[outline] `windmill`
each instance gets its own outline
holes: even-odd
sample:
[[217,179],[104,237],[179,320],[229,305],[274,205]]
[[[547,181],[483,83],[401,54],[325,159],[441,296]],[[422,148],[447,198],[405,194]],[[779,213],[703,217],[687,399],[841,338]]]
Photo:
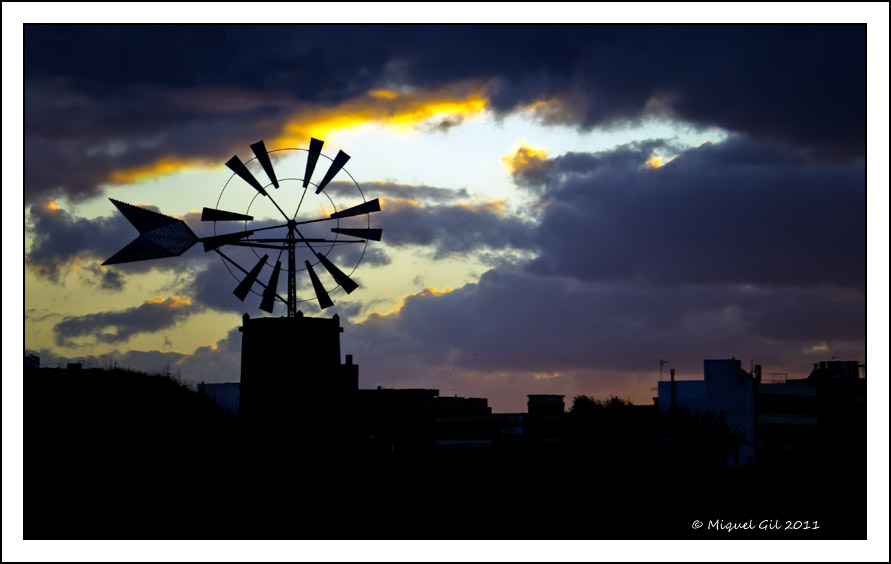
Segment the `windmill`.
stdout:
[[[348,295],[359,286],[351,277],[364,256],[369,240],[380,241],[382,229],[371,228],[370,214],[381,210],[378,199],[367,201],[359,185],[344,167],[351,157],[341,150],[333,159],[322,153],[323,141],[312,138],[308,149],[287,148],[268,151],[262,140],[250,145],[255,157],[245,162],[235,155],[225,163],[232,172],[213,208],[203,207],[201,221],[213,224],[213,235],[199,238],[182,220],[113,199],[111,201],[139,232],[137,238],[102,264],[109,265],[179,256],[197,243],[202,243],[205,252],[215,251],[238,283],[232,293],[243,302],[252,293],[262,296],[258,308],[272,314],[277,300],[287,305],[287,317],[296,317],[298,303],[315,299],[322,310],[333,305],[331,293],[341,287]],[[297,274],[304,271],[309,280],[315,298],[297,300]],[[291,168],[301,164],[297,172],[279,177],[273,166],[272,157]],[[321,156],[331,162],[318,184],[312,180]],[[287,280],[287,299],[278,294],[278,284],[283,269]],[[348,274],[336,262],[340,259],[355,262]],[[246,206],[244,213],[223,209],[229,204]],[[331,183],[342,171],[350,180]],[[316,269],[320,264],[328,276],[323,281]],[[263,183],[255,176],[262,170],[269,182]],[[282,255],[286,253],[286,266],[282,267]],[[229,226],[240,224],[243,228],[234,230]],[[268,277],[263,274],[264,269],[272,269]],[[270,257],[277,252],[274,262]]]

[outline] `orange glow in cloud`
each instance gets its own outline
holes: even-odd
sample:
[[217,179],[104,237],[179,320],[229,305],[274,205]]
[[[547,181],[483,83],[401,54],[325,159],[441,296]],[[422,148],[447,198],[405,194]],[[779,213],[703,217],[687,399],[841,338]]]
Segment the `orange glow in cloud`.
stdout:
[[[367,124],[377,125],[401,133],[409,132],[415,127],[436,119],[445,119],[456,121],[477,117],[484,111],[487,103],[482,86],[462,84],[434,91],[420,90],[409,92],[381,89],[371,90],[365,94],[330,107],[306,106],[289,117],[278,134],[266,139],[266,145],[271,148],[292,147],[305,147],[311,137],[329,141],[336,132],[355,129]],[[109,182],[117,184],[134,183],[186,170],[205,169],[216,169],[224,166],[222,161],[203,159],[184,159],[171,154],[148,164],[111,172]]]
[[507,212],[507,208],[508,200],[505,198],[501,198],[497,199],[481,200],[469,202],[458,202],[456,206],[475,212],[481,212],[490,213],[494,215],[504,216]]
[[403,296],[396,304],[393,309],[383,314],[373,314],[369,317],[377,315],[383,317],[397,314],[404,306],[408,300],[423,297],[436,297],[447,294],[453,291],[453,287],[445,286],[442,290],[435,287],[426,287],[420,292]]
[[664,166],[678,157],[676,156],[666,160],[662,157],[658,157],[653,154],[644,164],[652,168],[660,168]]
[[51,200],[46,204],[46,208],[53,211],[62,210],[62,208],[57,204],[57,200]]
[[410,198],[383,196],[378,197],[382,209],[391,210],[395,208],[408,207],[418,208],[422,207],[419,200]]
[[369,124],[376,125],[401,133],[409,132],[415,127],[437,118],[466,119],[476,117],[484,111],[487,103],[482,87],[461,85],[435,91],[421,90],[406,92],[378,89],[331,107],[311,107],[293,114],[284,127],[281,135],[271,143],[276,146],[304,146],[309,138],[330,139],[335,132],[353,129]]
[[504,155],[501,160],[507,169],[509,173],[513,174],[528,168],[532,168],[543,165],[548,159],[548,154],[546,150],[529,144],[522,138],[508,154]]
[[174,309],[184,307],[191,305],[191,298],[184,296],[168,296],[166,299],[158,296],[144,301],[143,304],[154,304],[163,305],[169,308]]
[[139,182],[186,170],[203,169],[209,169],[219,167],[221,163],[212,163],[206,160],[198,159],[182,159],[170,156],[166,156],[150,164],[116,171],[110,175],[110,183],[121,184]]
[[[458,202],[453,205],[475,213],[489,213],[495,215],[504,216],[508,210],[508,198],[484,199],[479,199],[475,198],[468,202]],[[382,207],[390,211],[395,211],[404,208],[414,208],[419,209],[424,207],[419,199],[381,196],[379,199]]]
[[533,374],[534,379],[539,380],[549,380],[560,377],[562,375],[558,372],[554,372],[550,373],[546,372],[537,372]]

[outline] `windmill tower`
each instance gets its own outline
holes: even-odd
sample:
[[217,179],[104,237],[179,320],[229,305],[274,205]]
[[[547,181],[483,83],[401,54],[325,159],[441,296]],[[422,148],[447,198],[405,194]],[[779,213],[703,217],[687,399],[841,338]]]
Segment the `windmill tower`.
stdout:
[[[333,159],[322,153],[323,142],[312,138],[308,149],[290,148],[267,151],[263,140],[250,146],[255,156],[244,163],[236,154],[225,164],[232,172],[213,208],[204,207],[200,221],[213,225],[213,236],[199,237],[181,220],[112,199],[113,203],[139,232],[137,238],[102,264],[109,265],[181,255],[199,241],[207,252],[215,251],[237,283],[232,293],[243,302],[252,294],[260,297],[259,309],[272,314],[279,302],[287,308],[285,317],[242,317],[241,402],[243,420],[256,429],[289,428],[324,410],[326,403],[358,387],[358,370],[350,355],[341,363],[339,316],[319,318],[305,317],[298,308],[302,302],[317,301],[321,310],[334,306],[331,294],[340,289],[349,294],[360,286],[351,278],[362,259],[369,241],[380,241],[382,231],[371,227],[370,215],[381,210],[378,199],[367,201],[357,182],[343,167],[351,158],[341,150]],[[322,157],[331,162],[318,184],[312,178]],[[299,282],[312,291],[311,298],[299,299]],[[273,166],[273,157],[289,171],[280,176]],[[283,269],[287,299],[278,294]],[[256,177],[262,173],[269,181],[264,183]],[[232,207],[241,205],[244,211],[230,211]]]

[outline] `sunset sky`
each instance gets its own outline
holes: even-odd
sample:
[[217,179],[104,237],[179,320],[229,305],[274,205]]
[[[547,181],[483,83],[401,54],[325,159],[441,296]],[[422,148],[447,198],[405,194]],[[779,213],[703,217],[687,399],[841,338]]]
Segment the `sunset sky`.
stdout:
[[[108,198],[151,208],[186,221],[198,237],[213,235],[212,225],[198,221],[200,209],[214,206],[232,172],[223,165],[234,154],[251,159],[250,144],[262,139],[269,149],[308,147],[311,136],[325,141],[323,154],[349,153],[346,169],[370,199],[380,197],[382,212],[372,215],[372,227],[383,228],[383,241],[372,243],[354,275],[361,288],[348,296],[339,290],[331,294],[344,325],[342,351],[360,364],[360,387],[436,387],[442,394],[487,397],[496,411],[524,411],[527,393],[617,396],[650,404],[663,358],[683,378],[700,378],[703,358],[737,358],[764,366],[764,373],[806,377],[813,363],[833,358],[866,361],[867,76],[866,26],[285,26],[26,26],[24,30],[24,347],[50,366],[66,361],[109,362],[149,371],[169,369],[191,383],[238,381],[241,315],[261,316],[258,295],[241,302],[231,294],[237,283],[217,256],[196,245],[180,257],[115,266],[99,266],[138,234]],[[302,164],[276,159],[276,172],[302,177]],[[300,279],[297,298],[312,298],[308,279]],[[304,314],[319,315],[315,301],[300,304]],[[331,194],[346,193],[346,184],[334,182]]]
[[[359,364],[360,387],[435,387],[444,395],[487,397],[495,412],[525,411],[527,393],[620,397],[651,404],[663,359],[683,379],[701,379],[704,358],[735,358],[762,365],[765,376],[806,377],[815,362],[837,358],[872,363],[869,404],[870,535],[887,561],[887,504],[888,440],[888,4],[583,4],[384,4],[94,4],[3,3],[3,408],[4,548],[23,539],[22,350],[40,355],[43,367],[78,361],[158,372],[168,370],[190,383],[238,381],[241,315],[261,316],[257,294],[242,302],[231,294],[237,283],[216,255],[195,245],[181,257],[107,267],[100,265],[138,235],[108,198],[143,206],[184,220],[199,237],[213,235],[212,225],[198,221],[202,207],[214,207],[232,173],[223,164],[234,155],[251,159],[250,145],[262,139],[269,149],[307,148],[312,137],[324,140],[324,155],[350,154],[346,170],[382,208],[371,220],[383,232],[354,273],[358,291],[331,293],[343,325],[342,350]],[[30,25],[26,22],[206,21],[210,18],[286,22],[462,21],[481,22],[847,22],[854,25],[205,25]],[[48,559],[119,558],[171,556],[154,546],[48,544]],[[770,545],[770,559],[827,558],[865,558],[859,546]],[[499,547],[498,558],[553,559],[552,547],[516,543]],[[237,554],[230,546],[176,547],[176,558],[201,558],[219,549],[224,560]],[[652,550],[651,559],[673,554],[656,543],[618,545],[616,556]],[[712,544],[690,544],[681,553],[690,561],[715,559]],[[386,544],[389,560],[417,559],[416,544]],[[233,211],[243,213],[251,189],[232,184]],[[276,172],[300,177],[303,162],[275,158]],[[352,197],[342,172],[328,190],[334,199]],[[436,553],[445,559],[463,547],[441,542]],[[299,279],[298,299],[313,297],[306,277]],[[306,315],[322,315],[312,301],[299,304]],[[295,192],[284,187],[275,194],[292,203]],[[324,200],[305,213],[326,213]],[[257,558],[252,544],[241,558]]]

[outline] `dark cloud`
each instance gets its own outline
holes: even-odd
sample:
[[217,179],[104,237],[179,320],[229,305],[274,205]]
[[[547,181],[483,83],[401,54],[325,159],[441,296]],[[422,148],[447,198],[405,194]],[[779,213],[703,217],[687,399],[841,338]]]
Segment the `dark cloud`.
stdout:
[[26,81],[25,130],[25,197],[28,202],[65,195],[70,201],[78,202],[97,195],[102,184],[127,182],[127,177],[114,176],[117,172],[151,166],[161,159],[171,159],[219,162],[243,148],[236,140],[261,138],[278,132],[286,112],[294,110],[294,100],[289,96],[231,89],[170,91],[151,84],[125,84],[114,90],[90,92],[66,79],[45,80]]
[[89,339],[98,343],[113,344],[125,342],[135,335],[142,333],[154,333],[173,326],[202,309],[199,305],[192,304],[188,298],[171,296],[165,299],[157,298],[145,301],[142,305],[123,310],[102,312],[80,316],[67,316],[54,327],[56,345],[62,346],[75,346],[78,340]]
[[[220,311],[242,314],[246,311],[253,315],[265,315],[259,308],[264,288],[256,282],[243,303],[232,293],[245,275],[234,267],[226,268],[227,263],[218,260],[210,262],[205,268],[195,270],[180,278],[171,288],[180,293],[191,296],[197,305]],[[317,264],[314,269],[335,302],[335,308],[325,310],[326,317],[338,312],[342,316],[356,317],[363,306],[357,303],[345,304],[340,303],[344,295],[324,268]],[[298,308],[308,315],[316,315],[320,313],[308,274],[302,268],[296,273]],[[369,248],[358,269],[350,278],[362,285],[360,273],[365,266],[373,266],[383,261],[389,262],[389,258],[377,249]],[[335,264],[343,266],[348,276],[359,255],[332,253],[328,256]],[[284,261],[277,286],[277,294],[285,299],[287,295],[286,263]],[[276,257],[272,256],[261,271],[258,280],[266,285],[270,279]],[[249,269],[259,260],[249,251],[237,257],[244,268]],[[275,301],[273,316],[285,315],[286,310],[284,302]],[[349,252],[353,247],[345,247]]]
[[[260,302],[260,297],[251,293],[247,297],[245,302],[240,301],[233,293],[244,274],[232,267],[227,269],[225,264],[220,260],[210,261],[205,268],[192,272],[189,276],[182,279],[179,291],[184,294],[192,296],[196,303],[215,310],[243,313],[246,303],[256,301],[256,308]],[[259,279],[267,282],[272,271],[270,267],[264,267],[263,275]],[[258,260],[254,259],[252,263],[241,265],[249,271]],[[263,287],[255,286],[255,291],[262,293]]]
[[285,117],[308,104],[331,106],[380,86],[435,89],[459,82],[474,81],[486,84],[492,108],[503,114],[542,100],[550,101],[539,109],[544,120],[590,128],[657,114],[806,147],[819,157],[840,159],[865,155],[865,25],[675,26],[431,26],[152,26],[28,25],[25,29],[25,177],[27,202],[64,193],[74,202],[94,195],[115,170],[149,165],[166,156],[219,160],[244,147],[244,139],[258,139],[277,134]]
[[233,86],[291,93],[302,100],[331,102],[345,99],[374,85],[389,56],[387,48],[393,37],[393,29],[385,26],[277,25],[183,25],[167,26],[145,25],[27,25],[25,29],[25,49],[28,54],[25,70],[25,79],[60,76],[74,76],[86,88],[99,92],[118,89],[123,85],[148,84],[174,88]]
[[638,145],[595,155],[571,154],[545,162],[536,162],[531,174],[518,173],[518,180],[538,193],[544,205],[535,239],[542,252],[529,266],[530,272],[558,276],[570,276],[587,281],[636,280],[664,284],[686,283],[703,284],[739,283],[772,286],[810,286],[829,284],[862,289],[865,282],[866,241],[863,220],[866,203],[865,171],[862,163],[816,166],[777,148],[736,136],[725,142],[687,150],[659,169],[643,165],[651,153]]
[[[92,218],[77,217],[50,201],[31,204],[28,215],[27,232],[33,237],[30,249],[26,254],[25,264],[38,275],[54,282],[60,282],[68,272],[82,267],[92,275],[89,281],[107,290],[117,291],[123,288],[125,275],[153,270],[168,270],[187,271],[201,267],[217,257],[204,253],[200,243],[180,257],[120,264],[111,266],[99,266],[106,260],[139,235],[138,231],[109,203],[112,216]],[[183,219],[196,234],[207,236],[212,234],[200,221],[198,213],[186,215]],[[159,212],[156,206],[139,205],[144,208]]]
[[359,268],[370,267],[380,267],[385,266],[391,263],[391,259],[383,249],[377,246],[379,243],[371,241],[367,248],[361,244],[346,245],[336,246],[328,256],[335,264],[342,265],[351,265],[362,264]]
[[456,254],[464,254],[489,249],[507,249],[511,248],[530,249],[534,244],[533,234],[534,224],[509,213],[504,201],[487,201],[476,203],[448,205],[421,205],[411,200],[387,200],[381,209],[379,223],[386,226],[384,234],[386,244],[395,246],[418,245],[432,248],[435,259]]
[[104,269],[96,263],[85,268],[93,277],[86,279],[87,283],[96,285],[103,290],[111,292],[119,292],[123,290],[126,278],[122,272],[116,270]]
[[[220,311],[242,314],[246,311],[260,315],[259,307],[265,287],[256,282],[242,303],[233,293],[245,274],[232,265],[221,260],[212,260],[205,268],[195,270],[178,281],[177,291],[192,296],[196,304]],[[247,270],[250,270],[259,260],[246,248],[244,253],[226,253]],[[298,299],[314,295],[308,278],[302,270],[297,277],[297,289]],[[276,258],[274,253],[267,261],[256,280],[267,285],[271,278]],[[283,298],[287,298],[287,280],[286,273],[287,263],[285,258],[279,277],[276,293]],[[284,303],[276,299],[275,306],[275,315],[281,315],[285,308]]]
[[37,203],[30,207],[28,231],[33,237],[31,248],[26,255],[26,265],[40,275],[57,282],[77,258],[87,259],[106,258],[111,256],[122,246],[120,241],[128,241],[136,237],[139,233],[119,214],[113,216],[93,219],[78,218],[50,202]]
[[710,26],[657,25],[629,26],[429,26],[399,34],[395,40],[407,48],[398,52],[394,78],[408,84],[428,86],[451,80],[475,78],[489,81],[489,94],[493,108],[504,113],[546,98],[554,101],[543,117],[587,128],[656,113],[704,125],[713,125],[763,138],[774,138],[816,150],[823,156],[847,157],[864,155],[865,139],[866,25]]
[[535,257],[498,264],[474,283],[444,294],[427,289],[406,299],[398,312],[385,316],[374,315],[344,332],[345,350],[354,351],[369,382],[398,385],[458,386],[457,394],[509,397],[514,410],[521,398],[511,391],[520,381],[548,394],[582,390],[603,395],[623,390],[642,402],[658,359],[669,358],[681,374],[700,375],[703,358],[756,358],[770,370],[806,376],[811,363],[832,356],[863,360],[865,337],[865,183],[863,163],[815,165],[794,150],[736,135],[725,142],[686,150],[659,169],[645,164],[654,152],[669,148],[656,140],[595,154],[572,153],[553,159],[529,154],[515,161],[515,180],[537,200],[538,221],[527,230]]

